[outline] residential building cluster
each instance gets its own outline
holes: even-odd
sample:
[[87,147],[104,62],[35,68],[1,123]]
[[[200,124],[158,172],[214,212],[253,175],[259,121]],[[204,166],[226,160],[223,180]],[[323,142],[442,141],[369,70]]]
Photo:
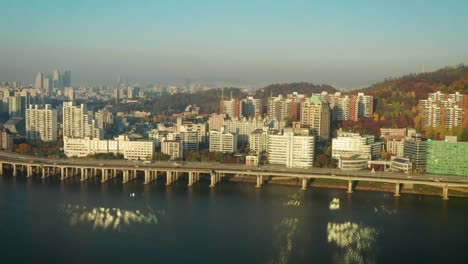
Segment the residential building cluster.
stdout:
[[[220,103],[220,112],[204,117],[200,116],[200,106],[188,105],[182,113],[173,116],[176,122],[162,122],[155,124],[147,122],[152,116],[150,112],[134,111],[128,113],[112,111],[111,106],[90,112],[86,104],[75,104],[76,99],[113,98],[120,103],[134,103],[146,95],[140,85],[120,81],[113,89],[93,87],[71,88],[71,72],[54,70],[49,76],[39,73],[35,76],[33,87],[23,87],[16,83],[3,83],[9,86],[0,88],[0,110],[10,118],[0,129],[0,149],[12,149],[14,134],[22,135],[29,141],[52,142],[63,136],[64,152],[67,157],[83,157],[105,153],[121,154],[127,159],[151,160],[158,151],[169,156],[173,160],[184,159],[186,152],[207,149],[212,152],[234,153],[243,150],[249,165],[256,165],[265,157],[268,163],[292,167],[313,167],[316,150],[331,142],[331,156],[341,169],[363,169],[379,164],[387,166],[393,171],[410,172],[414,171],[438,174],[457,175],[467,175],[467,145],[449,137],[444,141],[426,141],[414,129],[402,128],[381,128],[379,137],[338,130],[336,137],[332,138],[330,127],[334,121],[350,120],[355,121],[362,117],[372,117],[374,109],[374,97],[361,93],[351,95],[324,92],[312,94],[310,97],[296,92],[264,99],[266,114],[261,100],[253,97],[225,99],[223,93]],[[468,127],[468,96],[460,93],[448,94],[437,92],[428,94],[428,98],[419,102],[418,111],[422,118],[422,129],[441,126],[450,129],[457,127]],[[187,84],[188,90],[172,85],[157,89],[172,94],[189,91],[195,92],[199,89]],[[46,103],[51,97],[64,101],[54,110],[52,104]],[[389,153],[390,160],[379,160]],[[136,121],[144,118],[147,123]],[[457,158],[447,158],[451,155]]]
[[457,92],[453,94],[446,94],[439,91],[435,93],[428,93],[428,99],[420,100],[418,108],[419,113],[422,117],[422,129],[425,129],[429,127],[435,128],[439,126],[449,129],[456,127],[468,127],[468,95]]

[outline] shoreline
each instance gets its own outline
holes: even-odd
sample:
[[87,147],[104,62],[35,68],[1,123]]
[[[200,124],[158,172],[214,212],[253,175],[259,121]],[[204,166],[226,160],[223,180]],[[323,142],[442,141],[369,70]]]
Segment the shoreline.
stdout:
[[[357,184],[353,189],[355,191],[374,191],[379,192],[394,193],[395,188],[393,184],[385,183],[362,182]],[[427,186],[416,185],[412,188],[405,186],[400,189],[400,194],[414,194],[438,196],[442,196],[442,189],[440,188]],[[336,180],[324,180],[316,179],[310,183],[309,182],[308,188],[319,188],[340,189],[347,190],[347,182]],[[284,180],[272,179],[266,179],[263,184],[266,185],[270,184],[277,185],[301,187],[301,183],[298,181],[288,179]],[[235,176],[227,180],[233,182],[256,184],[256,179],[248,176]],[[449,197],[461,197],[468,198],[468,189],[461,190],[459,187],[455,189],[449,189]]]

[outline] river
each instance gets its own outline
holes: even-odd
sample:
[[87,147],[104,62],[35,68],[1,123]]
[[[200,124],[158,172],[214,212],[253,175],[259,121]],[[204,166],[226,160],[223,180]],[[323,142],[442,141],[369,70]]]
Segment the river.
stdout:
[[168,187],[161,181],[145,185],[138,179],[123,185],[117,178],[101,185],[96,178],[81,183],[77,177],[62,182],[53,178],[42,180],[38,178],[30,179],[6,175],[0,177],[0,255],[4,263],[230,263],[460,263],[467,259],[468,231],[468,198],[452,198],[445,202],[438,196],[402,194],[398,199],[389,193],[362,191],[355,191],[352,195],[337,189],[314,188],[304,191],[292,186],[265,185],[257,190],[252,183],[221,182],[214,188],[208,188],[208,181],[201,181],[189,189],[184,181],[179,181]]

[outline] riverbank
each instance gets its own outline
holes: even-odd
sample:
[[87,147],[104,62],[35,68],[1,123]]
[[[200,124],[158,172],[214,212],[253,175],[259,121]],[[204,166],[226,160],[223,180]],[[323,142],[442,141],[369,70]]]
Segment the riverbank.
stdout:
[[[353,189],[356,191],[373,191],[394,193],[395,189],[395,185],[390,183],[374,182],[357,182]],[[442,195],[442,190],[441,188],[424,185],[415,185],[411,186],[403,185],[400,191],[401,194],[411,194],[434,195],[438,196]],[[349,184],[345,181],[329,179],[315,179],[309,183],[309,188],[325,188],[342,189],[346,190]],[[272,177],[268,177],[264,179],[264,185],[271,184],[276,185],[301,186],[301,182],[299,178],[293,179],[278,178]],[[256,178],[252,177],[239,175],[228,179],[232,182],[249,183],[256,184]],[[468,197],[468,189],[460,188],[449,188],[449,196],[456,197]]]

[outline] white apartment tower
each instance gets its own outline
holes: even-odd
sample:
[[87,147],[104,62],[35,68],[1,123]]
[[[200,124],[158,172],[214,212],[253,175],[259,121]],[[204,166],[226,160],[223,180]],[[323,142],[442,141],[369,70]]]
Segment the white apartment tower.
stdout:
[[30,105],[26,110],[26,121],[25,119],[26,127],[26,138],[29,140],[41,140],[46,142],[49,141],[57,141],[57,110],[53,109],[50,104],[46,104],[44,108],[41,108],[37,105]]
[[63,136],[71,138],[83,138],[87,137],[92,138],[102,138],[103,134],[102,130],[98,128],[96,123],[89,115],[85,104],[81,104],[80,106],[74,106],[73,102],[64,102],[63,105]]
[[281,135],[268,135],[268,141],[269,163],[272,164],[286,165],[288,167],[312,167],[313,165],[315,146],[315,141],[314,136],[298,135],[291,131],[286,131]]
[[307,100],[301,103],[301,123],[304,127],[308,127],[313,130],[315,135],[318,136],[319,140],[325,140],[329,139],[330,135],[330,114],[329,103],[322,99],[316,96],[312,96]]
[[209,142],[209,150],[211,151],[226,152],[233,152],[237,151],[237,134],[227,133],[223,131],[220,132],[216,131],[210,131]]

